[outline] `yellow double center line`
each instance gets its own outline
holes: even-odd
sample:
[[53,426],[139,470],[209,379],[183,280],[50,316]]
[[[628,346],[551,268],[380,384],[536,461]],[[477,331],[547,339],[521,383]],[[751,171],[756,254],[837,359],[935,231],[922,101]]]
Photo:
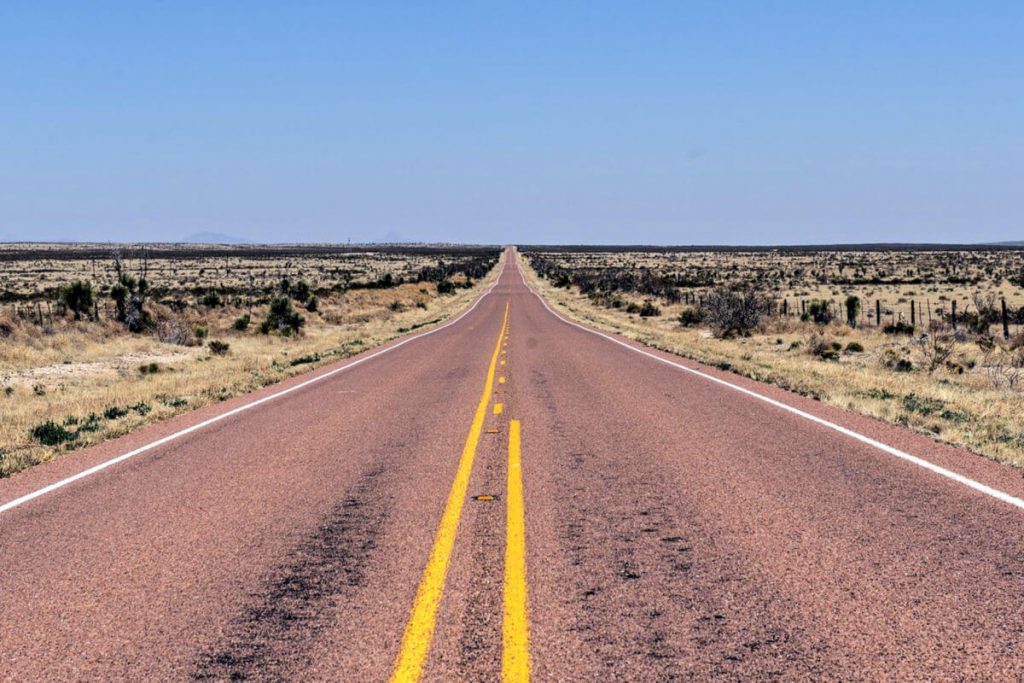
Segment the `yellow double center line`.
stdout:
[[525,683],[530,678],[530,666],[528,642],[527,593],[525,543],[525,519],[523,499],[521,460],[521,425],[519,420],[515,419],[510,422],[507,485],[505,571],[504,584],[503,640],[502,680],[508,682]]
[[404,632],[399,652],[391,678],[392,682],[411,682],[420,680],[432,640],[437,612],[443,592],[447,570],[452,553],[477,447],[493,391],[494,379],[502,343],[508,323],[509,307],[507,302],[501,328],[490,363],[483,393],[479,403],[464,447],[436,537],[415,598],[410,617]]

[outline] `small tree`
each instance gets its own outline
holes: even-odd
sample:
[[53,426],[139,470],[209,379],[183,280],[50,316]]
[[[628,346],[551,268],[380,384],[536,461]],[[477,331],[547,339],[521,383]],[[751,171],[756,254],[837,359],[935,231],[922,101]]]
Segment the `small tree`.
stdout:
[[293,333],[298,333],[305,322],[304,318],[294,310],[290,300],[286,297],[280,297],[272,302],[267,315],[260,327],[260,331],[265,334],[276,329],[286,336]]
[[845,305],[848,326],[856,328],[857,318],[860,310],[861,304],[859,297],[851,295],[846,298]]
[[79,280],[73,282],[61,291],[60,299],[73,313],[75,322],[81,320],[82,312],[87,313],[92,309],[94,302],[94,298],[91,283]]
[[312,289],[309,284],[305,280],[301,280],[293,286],[291,290],[291,294],[293,298],[301,303],[307,303],[313,295]]
[[115,302],[117,313],[117,319],[125,324],[131,332],[140,332],[150,325],[151,321],[149,314],[144,308],[148,284],[146,277],[148,262],[144,259],[138,279],[129,274],[124,272],[119,252],[114,252],[113,256],[117,278],[117,282],[111,289],[111,297]]

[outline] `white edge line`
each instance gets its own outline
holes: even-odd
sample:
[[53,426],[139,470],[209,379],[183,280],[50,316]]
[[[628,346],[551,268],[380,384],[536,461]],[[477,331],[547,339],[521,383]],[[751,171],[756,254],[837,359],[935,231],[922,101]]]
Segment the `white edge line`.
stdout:
[[421,339],[447,328],[457,323],[474,310],[481,301],[491,293],[503,274],[507,263],[507,259],[493,284],[474,301],[472,305],[455,318],[440,326],[408,338],[337,368],[328,371],[277,392],[242,405],[120,455],[93,466],[73,475],[26,494],[0,505],[0,513],[2,513],[129,459],[262,404],[281,397],[347,370],[414,341]]
[[520,269],[519,273],[524,284],[541,302],[552,315],[562,322],[603,338],[637,353],[752,397],[833,430],[891,455],[909,462],[1023,510],[1024,500],[908,453],[847,428],[756,392],[693,368],[688,367],[634,346],[614,337],[577,323],[564,317],[552,309],[544,298],[526,282],[525,277]]

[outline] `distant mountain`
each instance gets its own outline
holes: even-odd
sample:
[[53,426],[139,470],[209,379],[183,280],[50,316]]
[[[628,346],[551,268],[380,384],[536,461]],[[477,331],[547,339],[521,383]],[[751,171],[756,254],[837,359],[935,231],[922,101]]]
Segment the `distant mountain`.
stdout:
[[991,243],[992,246],[999,246],[1020,247],[1024,247],[1024,240],[1019,240],[1017,241],[1007,241],[1001,242]]
[[182,240],[184,243],[203,244],[252,244],[251,240],[245,238],[227,234],[214,232],[199,232],[188,235]]

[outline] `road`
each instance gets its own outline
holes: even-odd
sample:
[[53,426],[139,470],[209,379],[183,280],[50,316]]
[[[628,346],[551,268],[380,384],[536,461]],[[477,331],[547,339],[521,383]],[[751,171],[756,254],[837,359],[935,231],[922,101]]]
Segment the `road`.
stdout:
[[468,313],[443,328],[131,434],[0,482],[0,675],[5,680],[526,680],[576,681],[1021,679],[1024,675],[1024,483],[1019,472],[892,426],[583,329],[558,317],[527,287],[511,257],[498,280]]

